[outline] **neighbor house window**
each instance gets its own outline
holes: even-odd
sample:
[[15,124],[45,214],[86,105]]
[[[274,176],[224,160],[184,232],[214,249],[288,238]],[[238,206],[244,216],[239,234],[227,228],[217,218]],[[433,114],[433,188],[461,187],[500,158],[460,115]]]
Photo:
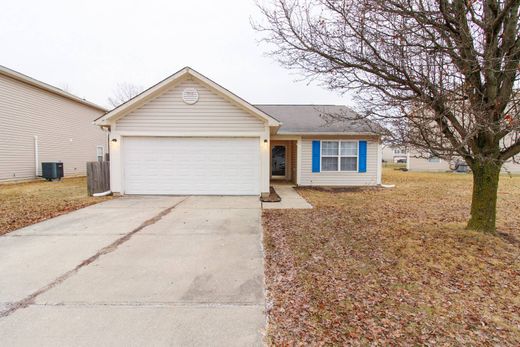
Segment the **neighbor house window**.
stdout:
[[321,160],[321,171],[357,171],[358,159],[358,143],[353,141],[322,141]]
[[437,156],[433,156],[431,157],[427,160],[431,163],[440,163],[440,158],[436,157]]
[[104,153],[104,147],[102,146],[98,146],[97,145],[96,150],[97,161],[103,161]]

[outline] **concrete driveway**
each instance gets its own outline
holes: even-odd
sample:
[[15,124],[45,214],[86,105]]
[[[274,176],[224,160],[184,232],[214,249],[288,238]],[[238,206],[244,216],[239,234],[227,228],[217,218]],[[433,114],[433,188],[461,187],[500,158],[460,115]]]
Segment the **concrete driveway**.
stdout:
[[0,333],[2,346],[39,345],[55,346],[76,345],[120,345],[131,346],[154,345],[236,345],[241,346],[262,345],[262,335],[265,322],[260,213],[260,204],[257,197],[124,197],[82,209],[11,233],[0,237]]

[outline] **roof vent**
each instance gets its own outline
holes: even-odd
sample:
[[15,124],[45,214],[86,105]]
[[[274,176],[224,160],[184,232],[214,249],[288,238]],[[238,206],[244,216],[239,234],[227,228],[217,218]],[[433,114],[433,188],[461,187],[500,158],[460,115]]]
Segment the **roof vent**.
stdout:
[[199,95],[197,89],[193,88],[189,87],[191,88],[185,88],[182,93],[182,98],[185,103],[191,105],[195,104],[198,100],[199,99]]

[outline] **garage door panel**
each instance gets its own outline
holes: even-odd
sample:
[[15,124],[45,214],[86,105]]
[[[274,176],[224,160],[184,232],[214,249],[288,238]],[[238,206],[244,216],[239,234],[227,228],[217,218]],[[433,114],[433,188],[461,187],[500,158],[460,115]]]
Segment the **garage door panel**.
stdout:
[[128,137],[123,140],[123,154],[124,188],[126,194],[165,194],[254,195],[259,194],[259,138],[202,138]]

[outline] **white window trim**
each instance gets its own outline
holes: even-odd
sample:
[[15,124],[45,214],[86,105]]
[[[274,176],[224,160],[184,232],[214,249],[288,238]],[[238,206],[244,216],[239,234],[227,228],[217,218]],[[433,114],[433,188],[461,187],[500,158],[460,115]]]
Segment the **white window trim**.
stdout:
[[101,150],[102,154],[101,152],[102,161],[106,160],[105,159],[104,156],[105,158],[105,149],[103,145],[97,145],[96,148],[96,161],[98,161],[98,149],[101,148]]
[[[347,140],[340,140],[329,139],[325,140],[320,140],[320,172],[359,172],[359,141]],[[338,158],[338,170],[323,170],[322,165],[322,157],[334,157]],[[338,142],[338,155],[323,155],[323,142]],[[341,170],[341,157],[350,158],[357,158],[356,163],[356,170]],[[341,143],[356,143],[357,155],[341,155]]]

